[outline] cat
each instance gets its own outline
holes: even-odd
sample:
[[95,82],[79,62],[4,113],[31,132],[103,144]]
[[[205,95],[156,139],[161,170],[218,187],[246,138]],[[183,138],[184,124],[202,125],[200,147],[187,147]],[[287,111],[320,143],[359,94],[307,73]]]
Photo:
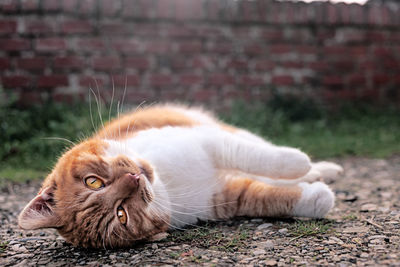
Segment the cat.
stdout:
[[38,194],[30,201],[19,215],[18,224],[23,229],[55,228],[70,243],[76,246],[100,248],[128,247],[141,240],[159,240],[165,237],[168,230],[195,224],[200,220],[222,220],[239,216],[266,217],[299,216],[317,218],[323,218],[334,206],[334,194],[326,184],[316,181],[323,176],[334,178],[343,170],[340,166],[329,162],[312,163],[306,154],[295,148],[276,146],[245,130],[224,123],[216,119],[212,114],[201,109],[168,104],[139,109],[111,121],[91,137],[72,147],[61,156],[50,174],[46,177]]

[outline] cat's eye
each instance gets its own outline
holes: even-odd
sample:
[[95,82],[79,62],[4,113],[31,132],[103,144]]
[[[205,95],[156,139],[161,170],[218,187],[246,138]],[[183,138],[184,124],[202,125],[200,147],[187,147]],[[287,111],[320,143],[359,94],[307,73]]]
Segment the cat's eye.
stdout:
[[117,209],[117,216],[119,220],[121,223],[121,224],[125,225],[127,221],[127,215],[123,208],[120,205]]
[[94,189],[99,189],[104,187],[105,186],[104,182],[100,179],[94,176],[91,176],[85,179],[85,183],[89,188]]

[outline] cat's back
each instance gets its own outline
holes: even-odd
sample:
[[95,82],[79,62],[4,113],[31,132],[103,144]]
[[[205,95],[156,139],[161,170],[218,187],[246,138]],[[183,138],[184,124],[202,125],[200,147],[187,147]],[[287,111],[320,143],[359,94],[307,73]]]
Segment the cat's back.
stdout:
[[161,128],[169,126],[172,127],[187,127],[189,128],[205,124],[210,125],[218,125],[222,124],[218,122],[211,113],[207,112],[200,108],[191,108],[181,105],[163,104],[165,105],[159,105],[137,109],[132,112],[127,113],[107,123],[101,130],[97,132],[95,136],[102,139],[110,139],[117,140],[129,138],[141,131],[156,128]]

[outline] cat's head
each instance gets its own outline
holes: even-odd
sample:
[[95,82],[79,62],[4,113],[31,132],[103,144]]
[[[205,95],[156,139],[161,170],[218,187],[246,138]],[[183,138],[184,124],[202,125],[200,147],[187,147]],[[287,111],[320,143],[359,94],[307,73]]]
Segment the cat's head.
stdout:
[[24,208],[19,217],[18,222],[22,229],[56,228],[65,239],[74,245],[88,247],[119,247],[132,245],[136,240],[151,239],[157,239],[163,235],[168,227],[169,215],[166,209],[162,209],[156,204],[160,200],[155,188],[155,183],[159,182],[156,173],[150,164],[136,157],[127,157],[125,153],[118,153],[119,148],[114,146],[111,150],[112,143],[101,140],[93,139],[82,143],[74,147],[63,155],[58,161],[55,167],[45,180],[37,196]]

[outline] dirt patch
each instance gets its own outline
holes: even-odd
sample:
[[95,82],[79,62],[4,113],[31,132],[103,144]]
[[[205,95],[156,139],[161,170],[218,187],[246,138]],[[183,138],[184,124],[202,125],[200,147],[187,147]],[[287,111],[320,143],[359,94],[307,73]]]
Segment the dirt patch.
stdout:
[[62,266],[66,265],[81,266],[168,265],[242,265],[246,264],[278,266],[295,265],[330,265],[334,266],[369,265],[385,265],[400,266],[400,156],[395,156],[385,160],[350,158],[335,160],[345,167],[345,176],[331,185],[337,195],[336,206],[325,220],[312,220],[298,219],[280,220],[239,218],[231,221],[206,224],[181,232],[177,231],[171,233],[167,240],[156,243],[139,244],[130,249],[110,250],[87,250],[70,246],[54,230],[21,231],[16,224],[17,215],[24,206],[36,193],[39,186],[38,182],[23,184],[11,184],[2,189],[0,197],[0,216],[1,220],[0,239],[0,266],[18,266],[41,265]]

